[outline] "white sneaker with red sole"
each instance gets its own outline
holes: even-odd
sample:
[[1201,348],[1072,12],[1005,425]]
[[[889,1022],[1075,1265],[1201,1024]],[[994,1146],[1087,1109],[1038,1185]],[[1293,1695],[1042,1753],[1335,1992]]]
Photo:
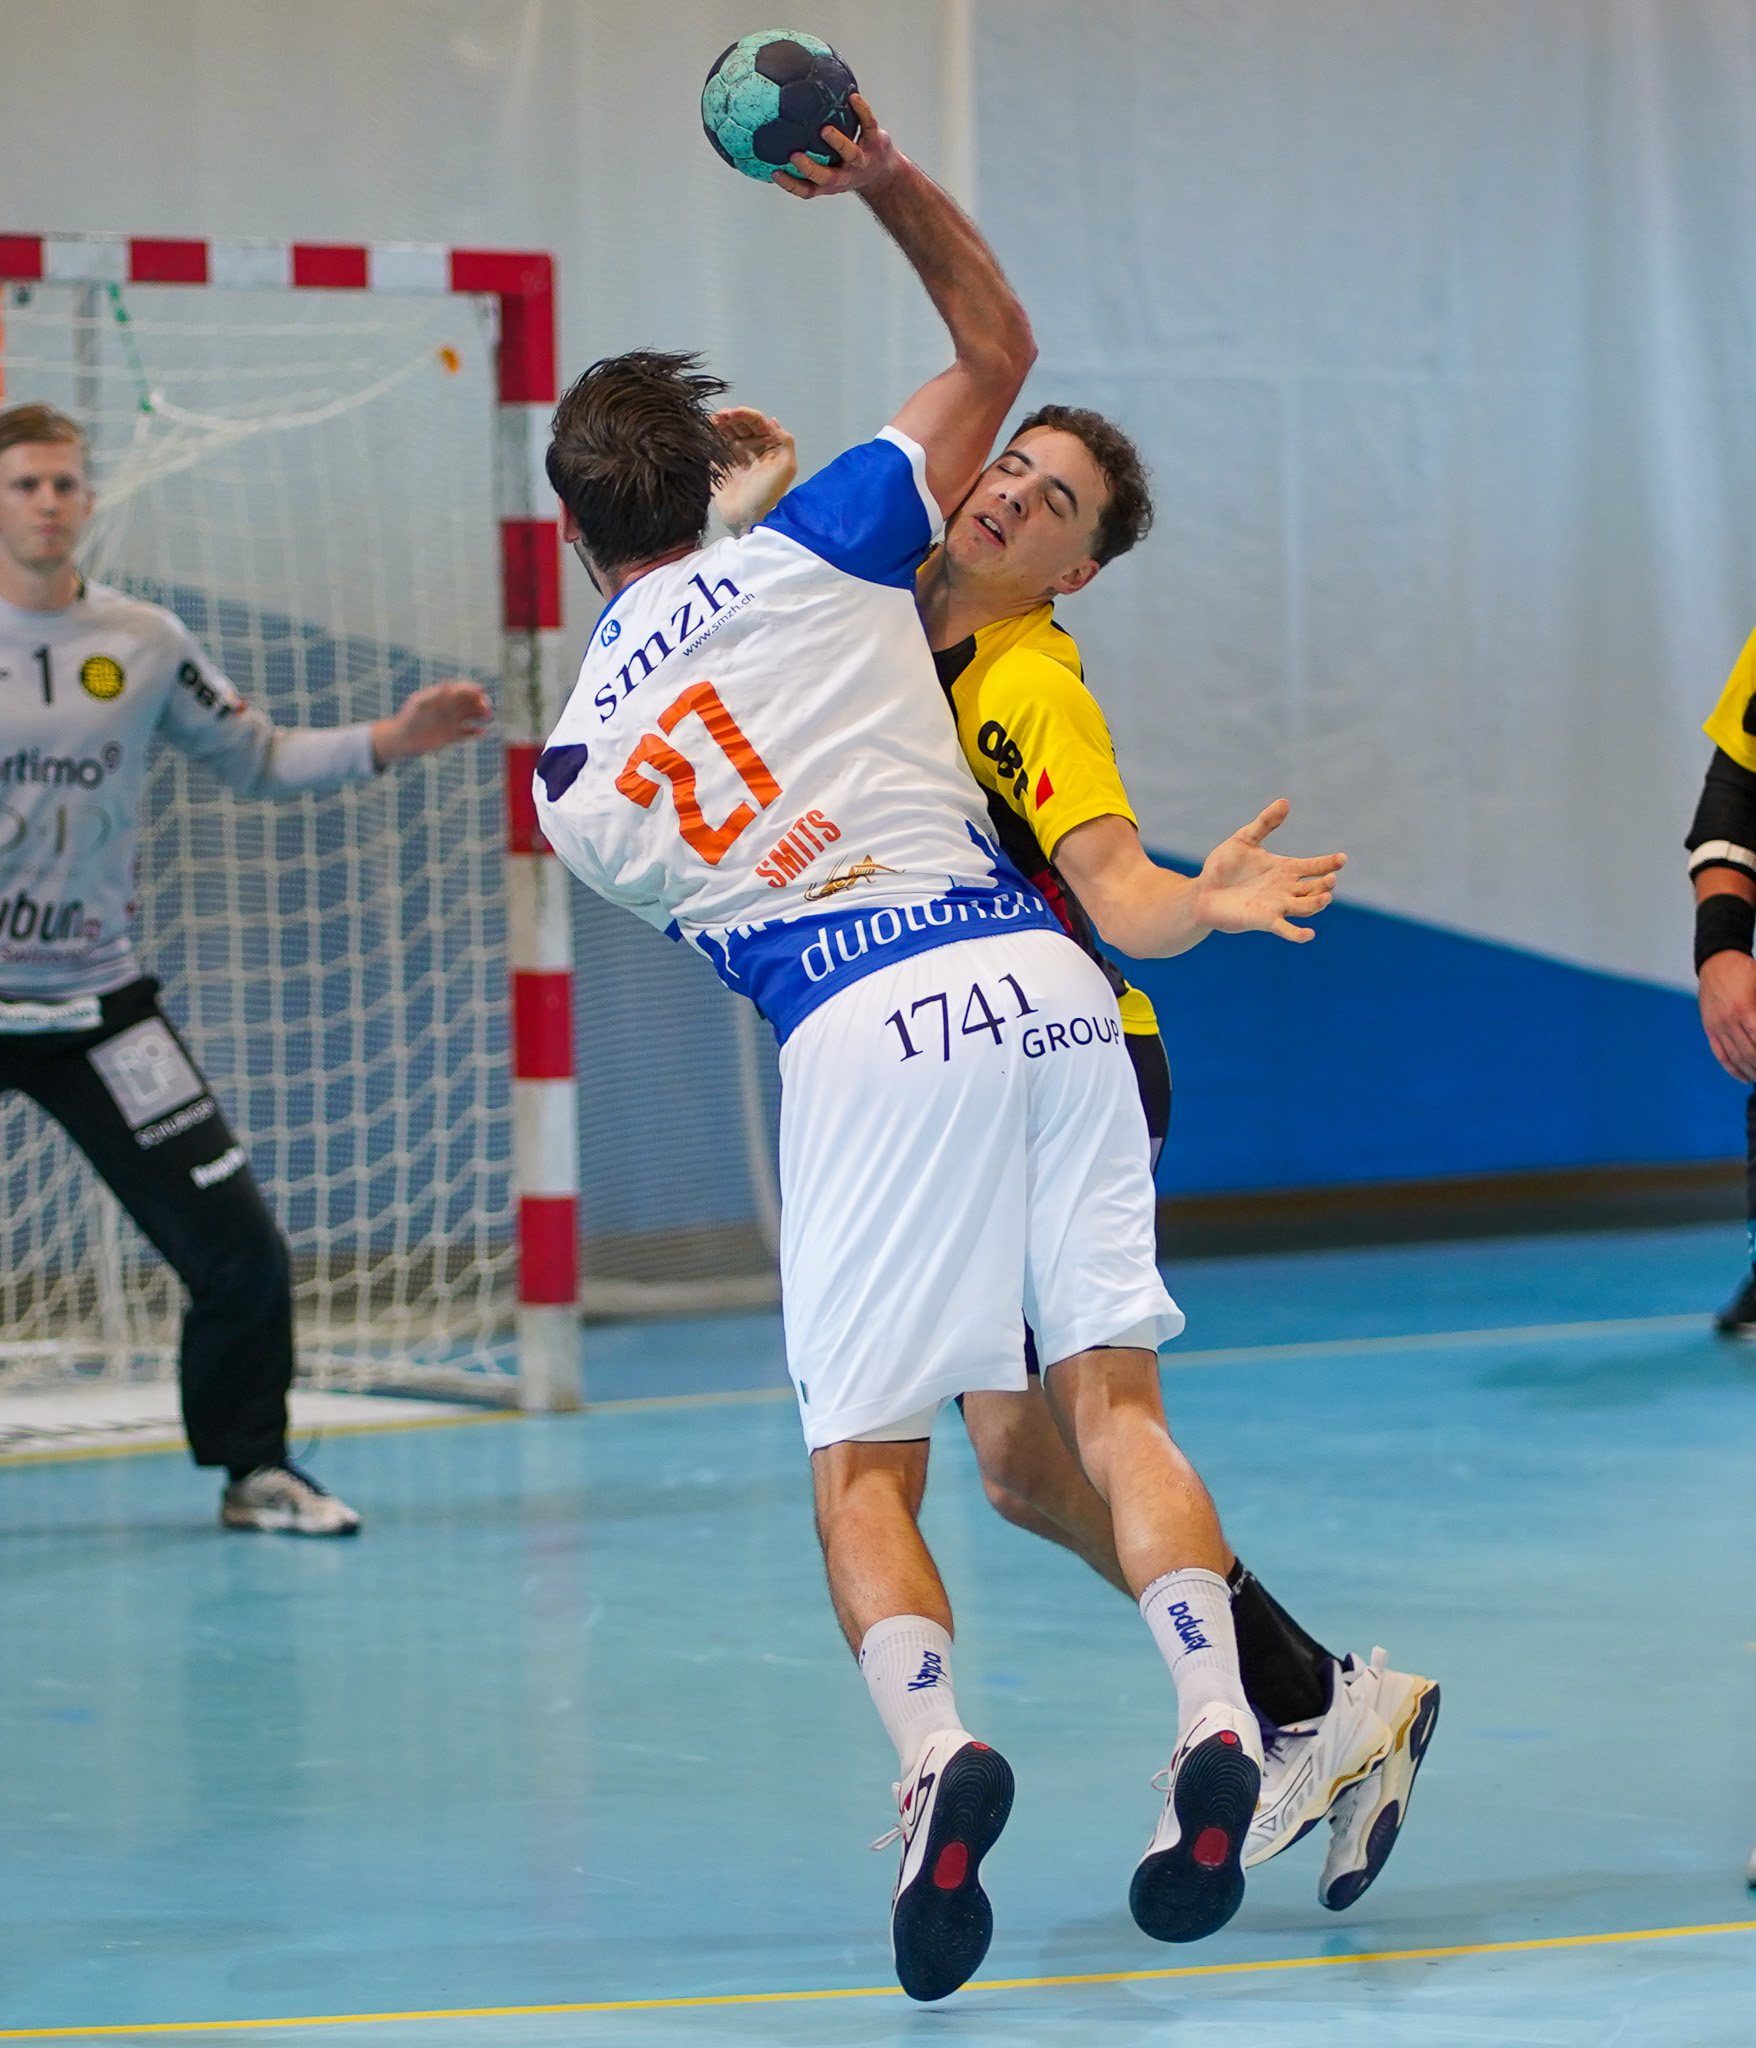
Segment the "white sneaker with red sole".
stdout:
[[1224,1925],[1236,1912],[1244,1894],[1243,1855],[1261,1784],[1263,1752],[1255,1714],[1216,1704],[1201,1711],[1183,1738],[1167,1771],[1154,1779],[1168,1794],[1161,1818],[1130,1885],[1130,1907],[1141,1930],[1156,1940],[1180,1943],[1202,1939]]
[[909,1997],[925,2002],[943,1999],[967,1981],[985,1957],[992,1935],[992,1910],[978,1878],[981,1862],[1006,1824],[1014,1794],[1013,1772],[1001,1754],[958,1729],[933,1736],[905,1781],[895,1787],[901,1817],[898,1826],[872,1844],[875,1850],[901,1839],[904,1850],[892,1903],[892,1937],[897,1978]]

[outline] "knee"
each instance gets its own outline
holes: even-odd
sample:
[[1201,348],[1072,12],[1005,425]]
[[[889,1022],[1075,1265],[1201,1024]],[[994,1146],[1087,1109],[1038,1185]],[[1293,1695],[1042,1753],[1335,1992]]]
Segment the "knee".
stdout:
[[817,1451],[812,1458],[814,1503],[819,1536],[827,1553],[840,1536],[877,1527],[895,1527],[916,1520],[924,1495],[927,1458],[926,1442],[868,1443],[845,1442]]
[[1008,1523],[1034,1533],[1036,1528],[1036,1518],[1029,1498],[1015,1491],[1002,1480],[983,1470],[982,1475],[983,1487],[989,1504]]
[[985,1393],[966,1395],[963,1410],[965,1424],[988,1497],[1004,1513],[999,1494],[1029,1495],[1046,1456],[1061,1448],[1053,1420],[1039,1390],[1023,1394]]

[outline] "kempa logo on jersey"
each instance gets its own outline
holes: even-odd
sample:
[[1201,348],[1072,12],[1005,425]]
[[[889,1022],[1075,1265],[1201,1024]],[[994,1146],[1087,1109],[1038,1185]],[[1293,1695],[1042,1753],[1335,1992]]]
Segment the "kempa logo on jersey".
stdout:
[[[614,682],[601,686],[592,698],[603,722],[608,722],[624,700],[674,654],[692,655],[731,617],[754,601],[729,578],[720,578],[711,589],[698,573],[689,578],[689,585],[700,597],[686,597],[669,615],[670,638],[663,629],[655,628],[617,671]],[[620,622],[610,620],[599,635],[599,645],[607,645],[621,634]]]
[[31,785],[93,789],[101,787],[106,775],[115,773],[122,761],[122,749],[113,742],[101,749],[100,757],[79,759],[44,754],[40,748],[20,749],[15,753],[0,757],[0,787],[23,787]]

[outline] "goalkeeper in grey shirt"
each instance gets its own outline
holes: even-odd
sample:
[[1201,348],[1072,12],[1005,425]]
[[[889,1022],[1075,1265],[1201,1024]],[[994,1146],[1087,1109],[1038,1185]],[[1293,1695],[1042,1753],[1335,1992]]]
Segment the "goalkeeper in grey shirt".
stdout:
[[295,1363],[288,1250],[233,1135],[135,959],[128,934],[148,747],[156,734],[182,749],[240,796],[331,790],[483,731],[492,715],[486,694],[472,682],[443,682],[416,692],[391,719],[321,731],[284,731],[247,705],[174,614],[81,578],[73,558],[93,506],[84,436],[73,420],[42,404],[0,410],[0,1093],[21,1089],[61,1124],[190,1291],[179,1356],[184,1423],[197,1464],[228,1468],[220,1515],[226,1526],[334,1536],[355,1533],[360,1517],[293,1465],[287,1453],[287,1395]]

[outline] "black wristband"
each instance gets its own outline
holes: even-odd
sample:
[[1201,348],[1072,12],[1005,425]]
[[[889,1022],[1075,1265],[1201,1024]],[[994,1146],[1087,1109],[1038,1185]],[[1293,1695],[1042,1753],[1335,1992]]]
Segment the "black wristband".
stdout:
[[1736,894],[1722,893],[1707,896],[1697,903],[1694,954],[1697,974],[1709,957],[1725,951],[1735,951],[1750,955],[1756,942],[1756,904]]

